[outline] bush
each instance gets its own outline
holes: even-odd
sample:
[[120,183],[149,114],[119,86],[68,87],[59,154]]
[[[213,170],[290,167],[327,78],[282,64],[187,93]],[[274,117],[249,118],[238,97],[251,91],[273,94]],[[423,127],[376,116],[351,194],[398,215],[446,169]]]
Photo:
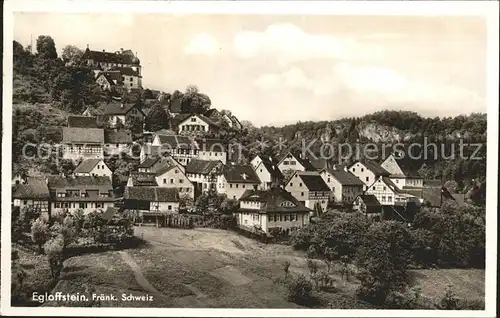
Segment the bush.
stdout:
[[57,280],[63,267],[64,257],[64,238],[60,235],[48,241],[45,245],[45,250],[48,259],[52,277]]
[[312,292],[313,286],[309,280],[307,280],[305,276],[301,275],[296,278],[290,283],[288,284],[287,289],[287,300],[295,303],[300,305],[309,306],[312,302]]
[[38,246],[38,250],[41,255],[43,252],[42,247],[45,242],[49,239],[49,231],[48,226],[44,219],[43,218],[39,218],[33,222],[31,229],[31,233],[32,241]]

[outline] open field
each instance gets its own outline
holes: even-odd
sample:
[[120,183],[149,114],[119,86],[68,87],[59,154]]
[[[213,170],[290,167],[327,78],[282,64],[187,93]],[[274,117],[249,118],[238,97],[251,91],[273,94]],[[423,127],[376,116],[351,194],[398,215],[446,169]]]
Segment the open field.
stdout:
[[[118,296],[118,301],[85,302],[75,303],[58,302],[45,303],[44,306],[99,306],[162,307],[220,307],[271,308],[298,308],[296,304],[287,301],[285,295],[285,287],[275,280],[285,277],[281,266],[286,259],[290,262],[290,275],[308,274],[307,264],[303,253],[282,245],[266,245],[228,231],[209,229],[196,229],[192,230],[148,227],[135,227],[136,235],[147,241],[145,245],[136,249],[89,254],[73,257],[67,260],[60,280],[52,292],[91,294],[112,294]],[[469,270],[449,269],[447,270],[423,270],[413,271],[417,285],[421,285],[423,295],[437,301],[443,296],[448,285],[452,285],[459,296],[470,299],[482,299],[484,294],[484,270]],[[336,281],[333,293],[322,292],[318,293],[318,307],[345,308],[369,308],[369,305],[358,301],[354,295],[358,284],[354,279],[344,284],[335,268],[330,276]],[[120,301],[121,294],[144,295],[153,296],[153,301]],[[46,260],[41,256],[38,264],[46,264]],[[326,265],[320,262],[321,269],[326,269]]]

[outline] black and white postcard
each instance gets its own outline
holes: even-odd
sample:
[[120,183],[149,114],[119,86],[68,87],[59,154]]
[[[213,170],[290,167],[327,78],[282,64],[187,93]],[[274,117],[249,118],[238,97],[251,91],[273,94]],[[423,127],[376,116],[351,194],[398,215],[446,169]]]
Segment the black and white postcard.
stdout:
[[286,316],[343,316],[494,317],[496,309],[497,184],[498,160],[498,2],[472,2],[243,1],[5,1],[4,12],[2,151],[2,224],[1,312],[6,315],[91,316]]

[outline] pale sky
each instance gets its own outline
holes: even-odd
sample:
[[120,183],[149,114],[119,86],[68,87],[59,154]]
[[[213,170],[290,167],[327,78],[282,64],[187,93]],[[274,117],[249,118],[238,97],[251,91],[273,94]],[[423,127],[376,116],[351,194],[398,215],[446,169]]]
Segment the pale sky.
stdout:
[[188,84],[195,84],[212,99],[212,107],[231,110],[240,120],[249,120],[255,125],[280,125],[310,120],[332,120],[347,116],[359,116],[385,109],[416,111],[424,116],[451,116],[473,112],[486,112],[486,25],[484,20],[470,17],[324,16],[254,15],[104,14],[15,13],[14,38],[25,46],[40,35],[50,35],[54,40],[59,53],[65,45],[72,44],[84,49],[88,46],[95,50],[117,51],[122,48],[137,52],[143,68],[143,87],[171,92],[178,88],[182,92]]

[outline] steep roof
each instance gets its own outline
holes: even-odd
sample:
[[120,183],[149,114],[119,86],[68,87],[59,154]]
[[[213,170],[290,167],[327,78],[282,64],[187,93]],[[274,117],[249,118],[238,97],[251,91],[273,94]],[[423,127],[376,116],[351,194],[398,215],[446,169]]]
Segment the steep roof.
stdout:
[[154,157],[149,157],[147,158],[138,165],[138,168],[150,168],[160,160],[162,158],[159,156],[152,156]]
[[89,173],[98,163],[102,161],[102,159],[86,159],[79,164],[74,171],[74,173]]
[[92,117],[80,115],[69,115],[67,119],[67,125],[68,127],[77,128],[97,128],[97,121],[96,117]]
[[388,177],[382,177],[383,182],[395,193],[405,193],[401,190],[400,190],[398,186]]
[[156,174],[154,173],[133,172],[132,172],[131,171],[129,178],[133,179],[132,180],[132,183],[134,187],[145,187],[154,186],[154,187],[158,186],[157,182],[156,181]]
[[365,205],[370,206],[381,206],[381,204],[378,200],[375,195],[367,194],[359,195],[360,199],[361,198]]
[[112,183],[110,178],[105,176],[84,176],[66,177],[55,175],[49,175],[48,178],[48,185],[49,189],[84,189],[88,188],[106,190],[112,190]]
[[272,178],[274,178],[280,180],[284,180],[284,176],[278,166],[276,160],[269,156],[259,155],[259,156],[261,160],[261,165],[268,171]]
[[395,160],[403,172],[406,177],[411,178],[422,178],[419,173],[420,168],[422,167],[423,163],[421,160],[412,160],[408,158],[395,158]]
[[306,171],[314,171],[316,170],[308,158],[303,157],[300,151],[298,150],[291,150],[285,154],[279,161],[280,163],[290,155],[291,155],[303,166]]
[[133,142],[132,138],[132,134],[130,130],[124,129],[115,130],[111,129],[107,129],[105,130],[104,131],[104,139],[105,143],[116,144],[130,144]]
[[162,150],[169,151],[167,150],[174,149],[197,149],[198,145],[193,141],[186,136],[178,135],[167,135],[157,134],[159,140],[162,145]]
[[[306,207],[295,198],[288,192],[281,188],[275,188],[268,190],[264,191],[260,190],[246,190],[240,199],[240,201],[248,201],[259,202],[263,203],[263,207],[258,211],[261,213],[275,213],[298,212],[302,212],[307,213],[311,211],[310,209]],[[288,202],[288,204],[281,204],[285,202]],[[241,211],[245,211],[245,209],[240,209]]]
[[204,115],[210,118],[214,118],[212,117],[215,116],[220,115],[220,113],[216,108],[212,108],[210,109],[206,112],[205,113]]
[[348,186],[363,186],[364,184],[361,180],[351,173],[343,170],[336,170],[328,168],[324,169],[333,176],[340,184]]
[[111,82],[113,85],[115,80],[117,84],[122,84],[123,82],[121,74],[119,71],[105,71],[100,73],[100,74],[105,75],[107,79],[113,81]]
[[103,129],[97,128],[83,128],[67,127],[63,127],[63,143],[95,143],[104,144],[104,133]]
[[144,114],[141,109],[137,103],[123,103],[120,101],[114,100],[112,100],[108,102],[100,102],[98,108],[95,110],[97,114],[105,116],[108,115],[124,115],[130,111],[131,109],[135,108]]
[[42,178],[34,177],[28,177],[26,184],[19,184],[13,191],[12,197],[18,199],[40,199],[47,200],[50,198],[49,191],[46,181]]
[[96,51],[91,50],[90,51],[88,47],[84,52],[82,59],[91,59],[100,62],[115,63],[128,64],[139,65],[141,61],[136,57],[133,54],[130,50],[127,50],[122,53],[118,52],[114,52]]
[[103,77],[108,83],[109,84],[112,86],[116,85],[114,81],[113,80],[110,75],[103,73],[99,73],[96,78],[96,79],[100,79],[98,78]]
[[377,163],[373,161],[369,160],[364,160],[362,161],[358,161],[354,162],[351,166],[348,167],[350,168],[358,162],[362,164],[368,169],[373,172],[376,176],[390,176],[390,173],[382,167]]
[[162,164],[155,168],[154,172],[156,176],[159,176],[175,168],[179,168],[174,163],[170,162],[163,162]]
[[130,67],[114,67],[109,70],[111,71],[117,71],[124,75],[131,76],[135,76],[139,77],[140,76],[138,72],[137,72],[133,69]]
[[197,159],[194,159],[190,160],[185,169],[186,173],[199,174],[207,174],[211,173],[215,169],[219,168],[222,166],[222,162],[220,161],[204,160]]
[[297,172],[300,177],[309,191],[330,191],[330,189],[321,176],[318,174],[301,173]]
[[124,200],[134,200],[154,202],[178,202],[179,198],[178,189],[174,188],[154,187],[126,187],[124,194]]
[[223,174],[227,182],[232,183],[261,183],[259,178],[253,169],[251,165],[234,165],[230,164],[223,167]]

